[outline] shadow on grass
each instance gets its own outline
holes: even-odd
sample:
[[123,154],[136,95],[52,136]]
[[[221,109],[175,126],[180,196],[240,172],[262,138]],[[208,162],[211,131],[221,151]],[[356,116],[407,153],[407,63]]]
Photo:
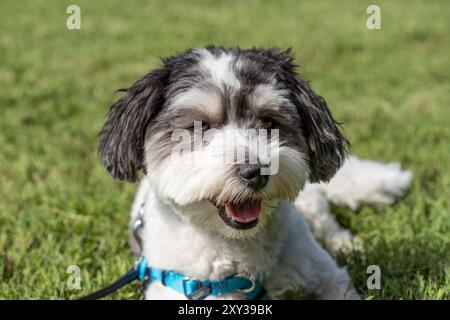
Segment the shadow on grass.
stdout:
[[[364,251],[359,251],[338,254],[337,258],[339,265],[347,265],[355,286],[360,294],[369,299],[450,299],[450,267],[448,259],[443,257],[450,257],[450,247],[441,245],[436,239],[422,239],[418,238],[413,241],[400,241],[394,242],[381,240],[374,244],[366,244]],[[381,289],[368,289],[367,280],[371,273],[367,274],[367,268],[371,265],[376,265],[380,267],[381,273]],[[405,283],[408,288],[405,290]]]

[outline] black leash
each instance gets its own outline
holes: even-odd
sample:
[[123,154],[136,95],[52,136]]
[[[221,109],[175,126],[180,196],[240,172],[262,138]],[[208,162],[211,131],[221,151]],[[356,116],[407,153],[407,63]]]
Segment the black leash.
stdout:
[[99,290],[87,295],[80,298],[77,300],[96,300],[102,298],[115,292],[126,285],[139,278],[139,274],[138,269],[134,268],[132,269],[131,269],[125,274],[116,280],[116,281],[109,285]]

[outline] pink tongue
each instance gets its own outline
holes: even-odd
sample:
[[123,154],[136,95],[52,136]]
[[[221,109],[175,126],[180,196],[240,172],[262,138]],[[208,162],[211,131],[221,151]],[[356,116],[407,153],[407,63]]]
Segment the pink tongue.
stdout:
[[245,204],[235,205],[231,203],[226,204],[226,209],[229,215],[235,220],[242,223],[247,223],[255,221],[258,217],[260,213],[261,209],[261,202],[259,199],[258,201],[243,203]]

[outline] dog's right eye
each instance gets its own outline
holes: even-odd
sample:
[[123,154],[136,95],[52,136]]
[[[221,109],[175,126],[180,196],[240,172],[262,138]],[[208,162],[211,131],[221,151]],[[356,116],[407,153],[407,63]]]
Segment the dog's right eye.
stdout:
[[205,131],[210,129],[211,128],[209,124],[205,122],[202,122],[202,130]]

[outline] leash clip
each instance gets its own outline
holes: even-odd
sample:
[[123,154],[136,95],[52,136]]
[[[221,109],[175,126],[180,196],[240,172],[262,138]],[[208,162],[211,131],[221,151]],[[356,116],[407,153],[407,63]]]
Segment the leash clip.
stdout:
[[148,277],[147,259],[145,259],[142,255],[135,263],[135,267],[134,267],[137,272],[138,279],[143,283],[145,282],[146,278],[147,275]]
[[136,218],[133,222],[132,225],[132,233],[134,238],[138,244],[140,251],[141,254],[142,252],[142,240],[141,235],[140,233],[144,225],[144,217],[145,203],[144,201],[141,205]]

